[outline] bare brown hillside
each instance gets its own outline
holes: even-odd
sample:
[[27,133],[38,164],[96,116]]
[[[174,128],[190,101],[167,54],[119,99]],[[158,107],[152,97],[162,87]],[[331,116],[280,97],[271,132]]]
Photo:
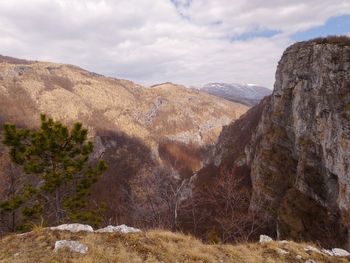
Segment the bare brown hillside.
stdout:
[[148,143],[158,140],[160,136],[187,143],[192,142],[202,145],[215,142],[222,126],[237,118],[247,110],[246,106],[237,103],[233,103],[202,93],[193,91],[181,86],[169,83],[158,85],[151,88],[146,88],[127,80],[121,80],[106,77],[89,72],[74,66],[42,62],[34,62],[5,57],[0,57],[0,107],[2,119],[30,126],[36,125],[38,113],[46,113],[52,117],[69,122],[80,120],[91,128],[94,135],[97,130],[112,130],[124,132],[128,135],[137,137]]
[[[74,66],[44,62],[30,61],[0,56],[0,123],[10,122],[23,126],[34,128],[38,125],[40,113],[44,113],[69,125],[76,121],[82,122],[89,130],[91,138],[95,144],[95,158],[103,157],[109,165],[109,170],[97,184],[92,197],[92,205],[96,206],[103,202],[107,208],[104,216],[106,221],[118,223],[137,221],[133,224],[169,227],[169,222],[160,222],[160,217],[170,214],[158,208],[165,204],[163,199],[159,199],[160,191],[169,180],[175,183],[181,177],[191,175],[192,171],[201,168],[206,146],[214,144],[223,126],[240,117],[248,108],[242,104],[230,102],[198,91],[194,91],[178,85],[167,83],[147,88],[129,81],[105,77]],[[9,164],[5,148],[0,144],[0,180],[6,186],[7,176],[13,168]],[[157,207],[163,216],[157,215],[157,220],[150,207]],[[0,189],[0,196],[4,194],[4,189]]]

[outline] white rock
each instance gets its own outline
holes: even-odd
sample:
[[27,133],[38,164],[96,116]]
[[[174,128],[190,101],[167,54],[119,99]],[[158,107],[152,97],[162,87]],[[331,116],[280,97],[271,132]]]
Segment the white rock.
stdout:
[[289,252],[283,249],[279,248],[278,247],[277,251],[279,254],[284,255],[289,254]]
[[286,244],[290,242],[286,240],[282,240],[277,242],[280,244]]
[[67,248],[74,252],[77,252],[82,254],[86,254],[88,251],[88,247],[85,245],[77,241],[65,240],[60,240],[55,242],[55,246],[54,250],[56,253],[59,249],[63,248]]
[[343,257],[349,257],[350,255],[350,253],[347,251],[343,249],[338,248],[334,248],[333,250],[332,248],[332,252],[334,256]]
[[78,232],[82,231],[87,232],[93,232],[93,228],[89,225],[80,224],[76,223],[72,223],[74,224],[64,224],[54,227],[50,227],[50,230],[70,231],[71,232]]
[[300,259],[298,260],[302,259],[302,256],[301,255],[297,255],[296,258],[296,259]]
[[260,241],[260,243],[264,243],[273,241],[274,240],[270,237],[266,235],[260,235],[259,243]]
[[312,251],[313,252],[320,253],[322,252],[318,249],[312,246],[309,245],[305,248],[303,249],[307,252]]
[[306,260],[305,263],[316,263],[316,261],[309,259],[310,260]]
[[115,232],[126,233],[134,233],[141,232],[141,230],[136,228],[130,227],[127,226],[123,224],[124,225],[114,226],[110,225],[104,228],[99,229],[94,232],[104,233],[108,232],[109,233]]

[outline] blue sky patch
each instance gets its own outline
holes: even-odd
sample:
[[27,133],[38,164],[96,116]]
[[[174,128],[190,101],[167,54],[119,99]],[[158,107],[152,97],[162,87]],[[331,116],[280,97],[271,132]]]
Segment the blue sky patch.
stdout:
[[292,39],[296,41],[301,41],[319,37],[324,37],[330,35],[345,35],[350,34],[350,15],[342,15],[344,16],[333,17],[328,20],[327,21],[324,25],[313,28],[309,30],[297,33],[291,36]]
[[274,36],[280,33],[280,31],[276,30],[263,30],[259,31],[252,31],[244,33],[240,35],[236,36],[231,39],[233,41],[244,41],[256,38],[269,38]]

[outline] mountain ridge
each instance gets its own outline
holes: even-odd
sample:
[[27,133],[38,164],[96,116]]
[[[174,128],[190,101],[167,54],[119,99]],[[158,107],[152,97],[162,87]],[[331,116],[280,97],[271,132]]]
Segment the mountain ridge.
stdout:
[[209,83],[203,86],[195,88],[202,91],[203,91],[216,96],[224,98],[231,101],[238,102],[242,103],[248,106],[253,106],[257,104],[264,97],[270,95],[273,91],[265,87],[253,84],[226,83]]

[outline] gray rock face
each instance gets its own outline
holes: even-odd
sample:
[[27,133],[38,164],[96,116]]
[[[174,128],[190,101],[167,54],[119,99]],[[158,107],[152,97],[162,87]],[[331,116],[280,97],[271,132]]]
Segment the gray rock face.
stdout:
[[63,248],[67,248],[72,251],[75,252],[83,254],[86,254],[88,251],[88,247],[85,245],[77,241],[65,240],[60,240],[55,242],[55,246],[54,251],[58,252],[57,251]]
[[92,227],[89,225],[80,224],[76,223],[72,223],[74,224],[64,224],[54,227],[50,227],[50,230],[69,231],[72,232],[92,232],[94,231]]
[[347,251],[343,249],[335,248],[331,250],[333,251],[332,252],[334,256],[343,257],[349,257],[350,255],[350,253]]
[[273,241],[274,240],[270,237],[266,235],[260,235],[259,242],[260,243],[265,243]]
[[254,192],[253,202],[262,204],[261,200],[267,201],[274,217],[278,215],[279,230],[282,237],[300,238],[310,240],[317,240],[323,243],[332,242],[343,245],[347,243],[347,234],[349,230],[348,219],[350,208],[350,46],[331,44],[320,44],[312,42],[294,44],[285,51],[277,69],[275,86],[270,103],[265,107],[256,131],[246,150],[247,162],[251,168],[251,175]]
[[245,171],[245,176],[250,176],[253,187],[253,195],[250,208],[267,212],[276,223],[276,231],[279,238],[310,240],[321,243],[324,247],[345,247],[350,245],[350,48],[350,39],[345,44],[337,40],[322,39],[294,44],[285,51],[278,65],[273,94],[251,109],[237,121],[224,128],[219,138],[212,161],[216,165],[227,170]]
[[124,225],[114,226],[110,225],[104,228],[99,229],[94,232],[103,233],[109,233],[118,232],[126,234],[129,233],[134,233],[141,232],[141,230],[133,227],[129,227],[123,224]]

